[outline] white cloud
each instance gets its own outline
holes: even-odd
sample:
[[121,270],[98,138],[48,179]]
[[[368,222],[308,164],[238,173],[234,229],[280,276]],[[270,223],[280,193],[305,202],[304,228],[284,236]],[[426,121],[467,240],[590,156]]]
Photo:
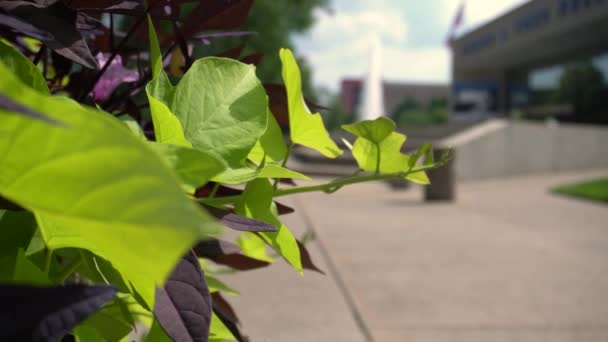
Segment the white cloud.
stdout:
[[[371,35],[379,35],[383,44],[383,74],[386,79],[401,81],[440,82],[447,83],[450,79],[450,53],[440,40],[425,47],[414,48],[408,45],[408,24],[405,18],[405,13],[415,13],[417,4],[403,1],[373,0],[357,0],[356,5],[350,0],[334,0],[334,5],[339,10],[332,14],[322,11],[315,12],[317,22],[309,33],[295,38],[298,49],[307,59],[313,68],[314,83],[337,91],[341,78],[352,77],[362,77],[368,68],[369,43]],[[469,30],[529,0],[467,0],[464,25],[459,32]],[[434,22],[442,23],[445,28],[449,27],[461,0],[434,0],[437,4],[436,18],[428,18]]]
[[378,34],[386,41],[398,43],[404,43],[407,37],[407,25],[402,15],[397,11],[393,11],[386,9],[375,9],[371,10],[344,12],[338,12],[331,14],[322,10],[316,10],[315,15],[316,23],[312,30],[307,34],[303,36],[296,37],[296,40],[303,44],[312,44],[317,48],[328,48],[333,46],[340,42],[354,42],[359,41],[372,34]]

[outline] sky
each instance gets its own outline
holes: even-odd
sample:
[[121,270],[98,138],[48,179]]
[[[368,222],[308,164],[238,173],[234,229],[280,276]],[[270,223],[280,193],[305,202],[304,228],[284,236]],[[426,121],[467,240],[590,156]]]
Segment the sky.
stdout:
[[[313,69],[314,84],[337,92],[341,78],[362,78],[368,68],[370,38],[375,35],[381,38],[383,61],[382,66],[384,79],[394,81],[434,83],[447,83],[450,79],[450,53],[445,44],[450,25],[462,0],[332,0],[331,11],[319,10],[315,12],[316,23],[309,32],[294,37],[296,48],[300,55],[304,56]],[[467,0],[463,24],[457,32],[462,34],[529,0]]]

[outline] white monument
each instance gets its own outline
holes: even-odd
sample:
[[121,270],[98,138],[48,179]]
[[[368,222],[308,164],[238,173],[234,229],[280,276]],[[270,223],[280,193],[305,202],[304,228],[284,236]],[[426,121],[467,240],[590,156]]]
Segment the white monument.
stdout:
[[370,38],[370,50],[368,72],[364,82],[363,89],[357,110],[357,116],[359,120],[372,120],[384,115],[383,83],[382,80],[382,47],[380,37],[376,34]]

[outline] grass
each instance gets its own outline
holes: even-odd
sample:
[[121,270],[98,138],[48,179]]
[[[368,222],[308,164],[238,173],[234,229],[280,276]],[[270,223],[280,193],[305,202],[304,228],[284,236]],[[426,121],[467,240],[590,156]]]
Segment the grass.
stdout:
[[552,189],[553,192],[569,196],[608,203],[608,178],[601,178],[595,180],[563,185]]

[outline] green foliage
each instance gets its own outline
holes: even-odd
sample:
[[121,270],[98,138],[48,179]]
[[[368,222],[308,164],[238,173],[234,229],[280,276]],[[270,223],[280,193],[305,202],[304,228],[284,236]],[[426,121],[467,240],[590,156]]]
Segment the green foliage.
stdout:
[[[343,127],[357,136],[352,151],[363,173],[322,184],[284,188],[277,181],[282,178],[307,180],[307,176],[284,167],[294,144],[313,148],[330,159],[343,154],[328,133],[319,114],[310,114],[302,95],[300,71],[291,50],[281,49],[282,73],[286,88],[290,136],[287,144],[275,117],[268,108],[267,94],[256,76],[255,67],[225,58],[205,58],[193,62],[175,86],[162,69],[161,52],[153,25],[149,19],[152,80],[145,86],[154,128],[154,139],[150,142],[139,121],[84,105],[66,97],[52,96],[41,87],[45,79],[32,64],[9,45],[0,45],[0,49],[8,49],[0,64],[0,94],[20,106],[0,111],[0,282],[54,286],[72,283],[110,285],[101,288],[114,297],[84,320],[74,321],[71,332],[78,341],[111,341],[124,339],[138,322],[148,327],[147,341],[170,340],[171,333],[159,312],[166,309],[158,294],[164,292],[167,279],[178,269],[199,287],[209,328],[204,334],[211,341],[235,340],[235,324],[229,324],[212,312],[209,292],[240,293],[224,284],[211,268],[190,273],[184,254],[196,257],[191,250],[199,243],[220,233],[226,212],[234,219],[263,221],[266,228],[242,232],[237,240],[242,256],[271,262],[277,254],[299,272],[312,263],[305,248],[279,219],[277,197],[309,191],[333,192],[346,185],[378,180],[405,178],[418,183],[429,183],[424,172],[443,164],[432,160],[432,146],[425,145],[411,157],[400,152],[406,136],[395,132],[395,123],[384,117]],[[62,124],[54,124],[16,113],[21,110],[34,111]],[[180,307],[180,301],[174,301],[172,310],[193,312],[190,307]],[[227,188],[224,184],[240,184],[245,190]],[[202,324],[182,329],[188,333]],[[172,295],[184,294],[175,290]]]
[[17,50],[10,46],[4,41],[0,40],[0,61],[10,69],[15,70],[15,74],[20,80],[24,84],[44,94],[49,94],[49,90],[43,76],[32,62]]
[[268,244],[274,248],[298,271],[302,272],[302,265],[298,246],[295,238],[288,228],[279,221],[275,212],[273,212],[273,189],[271,184],[265,179],[258,179],[248,183],[236,208],[237,213],[247,217],[258,219],[276,226],[280,229],[276,232],[260,232],[259,234]]
[[590,62],[571,64],[567,66],[562,75],[559,82],[559,87],[552,95],[552,101],[559,103],[563,103],[572,105],[575,113],[579,117],[579,121],[588,122],[608,122],[608,120],[605,115],[605,109],[608,102],[605,97],[605,89],[608,85],[604,81],[602,73]]
[[319,113],[312,114],[306,105],[302,94],[301,85],[301,75],[292,52],[287,49],[281,49],[280,54],[281,60],[283,64],[282,75],[287,91],[289,114],[291,139],[293,143],[300,144],[316,150],[328,158],[334,158],[340,156],[342,152],[330,137],[326,130],[321,117]]
[[413,173],[406,173],[414,168],[415,162],[410,163],[410,157],[400,152],[406,140],[406,136],[402,134],[394,132],[396,124],[386,117],[379,117],[378,119],[363,121],[355,124],[345,125],[342,128],[358,137],[353,146],[352,152],[360,168],[365,171],[375,172],[381,174],[398,174],[403,173],[405,178],[417,183],[428,184],[429,180],[424,171]]
[[[0,179],[0,193],[35,214],[43,237],[49,249],[75,247],[87,249],[113,262],[116,267],[125,274],[149,306],[153,306],[155,285],[162,283],[173,267],[174,260],[199,239],[214,233],[215,227],[210,218],[199,209],[181,192],[176,178],[156,154],[122,126],[121,122],[95,109],[87,108],[67,99],[43,95],[22,84],[6,67],[0,64],[0,91],[27,106],[65,123],[68,127],[57,127],[0,111],[3,124],[0,140],[0,166],[3,170]],[[128,243],[116,244],[116,236],[125,241],[149,241],[132,245]],[[47,142],[42,149],[36,137],[46,137]]]
[[402,103],[397,106],[392,115],[396,122],[398,127],[405,127],[413,125],[419,125],[438,124],[447,122],[449,115],[447,98],[433,98],[427,106],[424,106],[417,102],[411,99],[405,99]]

